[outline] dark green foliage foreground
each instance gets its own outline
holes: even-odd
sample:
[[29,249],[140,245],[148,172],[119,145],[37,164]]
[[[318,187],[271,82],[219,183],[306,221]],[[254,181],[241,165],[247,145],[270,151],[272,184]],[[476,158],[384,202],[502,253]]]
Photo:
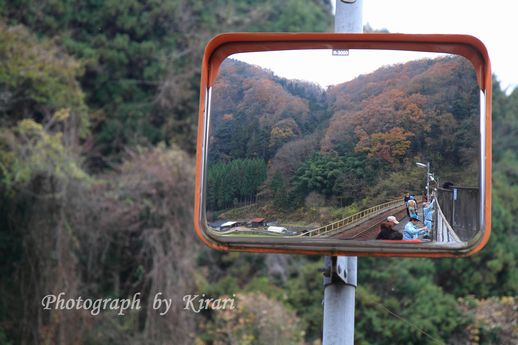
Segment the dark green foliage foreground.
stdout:
[[[198,103],[199,71],[203,46],[212,35],[224,31],[330,31],[332,19],[324,1],[222,1],[53,1],[0,1],[0,236],[0,345],[29,344],[312,344],[320,338],[322,315],[321,257],[214,252],[202,246],[192,230],[194,174],[193,156]],[[518,294],[518,217],[518,90],[506,96],[496,82],[494,86],[494,150],[493,235],[486,249],[472,258],[435,260],[386,258],[360,258],[356,321],[356,344],[512,344],[517,338],[504,317]],[[45,295],[65,292],[68,297],[99,298],[126,298],[140,291],[143,309],[120,315],[107,310],[95,316],[85,311],[42,310],[41,301]],[[182,298],[189,293],[215,297],[236,295],[239,310],[225,312],[184,310]],[[232,196],[238,203],[250,199],[264,174],[242,176],[249,182],[236,186]],[[152,308],[153,298],[158,291],[174,301],[170,311],[162,317]],[[276,202],[282,208],[286,201],[281,178],[271,180]],[[318,156],[311,158],[317,170],[322,164],[343,165],[354,175],[356,161],[323,162]],[[300,187],[311,190],[314,183],[301,172]],[[255,150],[262,144],[260,134],[246,149]],[[253,159],[232,163],[247,166],[263,165]]]

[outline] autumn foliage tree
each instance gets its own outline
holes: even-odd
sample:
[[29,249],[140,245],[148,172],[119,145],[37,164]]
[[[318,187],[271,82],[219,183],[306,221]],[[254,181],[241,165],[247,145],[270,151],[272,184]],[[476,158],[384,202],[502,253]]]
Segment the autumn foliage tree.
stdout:
[[359,140],[354,149],[358,152],[363,152],[367,153],[367,157],[371,159],[376,158],[387,162],[393,166],[396,166],[399,161],[405,157],[411,145],[411,140],[407,140],[413,136],[412,132],[408,132],[399,127],[392,128],[387,132],[378,132],[368,135],[365,131],[358,127],[356,127],[355,132]]

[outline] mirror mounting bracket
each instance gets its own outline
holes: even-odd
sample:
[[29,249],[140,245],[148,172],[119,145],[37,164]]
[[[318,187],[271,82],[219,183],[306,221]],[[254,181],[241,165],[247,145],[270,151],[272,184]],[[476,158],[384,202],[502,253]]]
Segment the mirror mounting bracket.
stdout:
[[357,280],[356,271],[354,268],[356,264],[357,257],[335,256],[326,256],[324,259],[324,267],[322,270],[324,278],[324,287],[335,283],[339,283],[356,287],[357,285]]

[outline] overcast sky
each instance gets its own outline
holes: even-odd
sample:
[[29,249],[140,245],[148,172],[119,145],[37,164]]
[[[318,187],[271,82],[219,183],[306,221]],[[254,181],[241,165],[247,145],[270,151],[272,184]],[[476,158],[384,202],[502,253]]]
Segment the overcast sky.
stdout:
[[[415,33],[468,34],[479,38],[487,47],[492,65],[492,71],[500,82],[501,87],[509,93],[513,88],[518,86],[518,24],[518,14],[516,2],[500,0],[487,1],[477,0],[363,0],[363,24],[368,24],[375,30],[385,29],[393,33]],[[332,57],[328,51],[323,55],[316,52],[311,53],[300,52],[287,52],[242,54],[234,55],[233,57],[271,70],[279,76],[291,79],[298,79],[316,82],[324,87],[350,80],[361,74],[369,73],[383,65],[392,64],[420,58],[407,52],[403,54],[353,53],[347,57]]]
[[455,34],[470,34],[480,39],[488,49],[493,69],[504,90],[518,86],[518,6],[516,1],[510,0],[432,0],[363,0],[363,22],[370,25],[374,29],[386,28],[393,33],[432,33]]
[[325,89],[329,86],[343,83],[351,80],[363,74],[369,74],[383,66],[392,65],[420,59],[442,57],[447,54],[423,52],[397,51],[369,50],[347,50],[347,56],[339,56],[333,55],[331,49],[313,50],[273,51],[235,54],[230,57],[270,70],[278,76],[289,79],[295,79],[307,81],[318,84]]

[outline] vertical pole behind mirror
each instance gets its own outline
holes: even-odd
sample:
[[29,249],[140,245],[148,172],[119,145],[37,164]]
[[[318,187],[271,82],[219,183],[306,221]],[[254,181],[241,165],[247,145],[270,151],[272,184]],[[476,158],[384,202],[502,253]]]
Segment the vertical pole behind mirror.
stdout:
[[350,345],[354,344],[354,336],[355,294],[355,290],[357,283],[357,257],[324,257],[324,263],[325,267],[324,272],[324,290],[323,345],[341,345],[345,344]]
[[336,0],[335,15],[335,32],[350,33],[359,33],[363,32],[363,0]]
[[[323,303],[324,307],[323,326],[323,345],[354,345],[354,339],[355,292],[357,281],[357,257],[326,257],[324,261],[324,271],[326,276],[324,278],[324,298]],[[335,15],[335,32],[359,33],[363,32],[363,0],[336,0]]]

